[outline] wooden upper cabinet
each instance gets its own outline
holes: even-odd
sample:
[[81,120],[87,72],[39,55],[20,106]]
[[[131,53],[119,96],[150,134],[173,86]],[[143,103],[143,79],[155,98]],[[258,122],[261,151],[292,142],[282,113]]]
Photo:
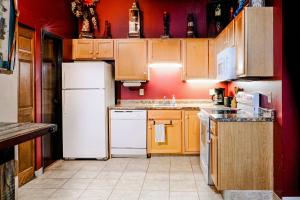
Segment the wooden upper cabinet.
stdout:
[[121,40],[116,40],[115,43],[115,80],[148,80],[148,73],[147,50],[147,40],[141,39],[125,39]]
[[94,41],[95,57],[101,59],[106,59],[110,60],[114,59],[114,49],[113,40],[99,40],[97,39]]
[[148,52],[149,63],[182,63],[182,59],[181,44],[182,43],[181,39],[150,39],[148,40],[149,44],[148,43],[149,54]]
[[200,111],[185,111],[184,116],[184,140],[185,142],[184,147],[185,153],[199,153],[200,149],[200,121],[197,115],[197,113]]
[[226,43],[227,41],[226,46],[229,47],[233,47],[235,44],[235,26],[234,26],[235,24],[233,19],[227,26],[226,28],[227,36]]
[[110,60],[114,59],[113,40],[96,39],[74,39],[73,42],[73,51],[72,56],[74,60],[92,60],[96,59],[101,60]]
[[211,39],[208,40],[209,45],[208,48],[208,63],[209,79],[217,79],[217,71],[216,54],[216,40],[211,38]]
[[183,78],[184,80],[199,79],[208,79],[209,74],[208,59],[209,55],[208,54],[208,39],[187,39],[183,41],[183,65],[184,63]]
[[247,7],[235,18],[235,42],[237,54],[237,77],[270,77],[274,75],[273,70],[273,41],[273,7],[254,8],[256,7]]
[[94,40],[92,39],[78,39],[74,40],[73,41],[73,58],[76,59],[93,59],[94,57]]

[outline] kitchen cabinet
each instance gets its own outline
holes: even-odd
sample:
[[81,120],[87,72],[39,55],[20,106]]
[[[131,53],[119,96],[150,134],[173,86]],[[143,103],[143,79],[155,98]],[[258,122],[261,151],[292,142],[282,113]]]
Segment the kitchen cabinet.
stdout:
[[[182,152],[182,110],[148,110],[148,119],[147,142],[147,154],[155,153],[170,154],[174,153],[177,154]],[[165,129],[165,142],[159,143],[155,142],[155,125],[164,123]]]
[[123,39],[115,41],[115,80],[130,80],[134,81],[135,80],[139,81],[148,80],[148,70],[147,47],[147,40],[141,39]]
[[273,186],[273,122],[216,122],[211,119],[210,138],[210,171],[213,182],[218,190],[272,190]]
[[246,7],[235,19],[235,41],[237,61],[237,68],[236,73],[238,77],[269,77],[273,76],[273,8],[269,7],[258,8],[252,7]]
[[182,50],[181,52],[182,40],[180,39],[149,39],[148,52],[149,63],[151,64],[156,63],[171,63],[182,64]]
[[113,40],[101,39],[73,39],[72,42],[72,56],[74,60],[113,60],[114,58],[114,49]]
[[183,46],[183,79],[185,80],[198,79],[208,79],[209,75],[209,46],[208,39],[187,39],[183,41],[182,40]]
[[209,54],[208,61],[208,65],[209,79],[215,79],[217,78],[217,74],[216,51],[216,40],[211,38],[207,41],[209,42],[208,51],[208,56]]
[[187,153],[199,154],[200,148],[200,122],[198,117],[197,114],[200,111],[184,111],[184,152]]
[[223,30],[218,36],[216,40],[216,52],[217,54],[224,50],[225,48],[232,47],[235,45],[235,31],[234,33],[235,27],[235,23],[233,19]]

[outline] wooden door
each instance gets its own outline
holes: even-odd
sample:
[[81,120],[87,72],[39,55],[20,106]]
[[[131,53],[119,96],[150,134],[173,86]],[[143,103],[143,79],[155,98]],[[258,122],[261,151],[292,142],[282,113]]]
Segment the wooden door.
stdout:
[[181,46],[181,40],[179,39],[153,39],[149,40],[149,62],[152,63],[182,63]]
[[114,51],[113,40],[103,40],[95,39],[94,42],[95,55],[96,59],[100,59],[113,60],[114,58]]
[[[182,129],[182,124],[181,120],[158,120],[152,121],[152,120],[148,122],[149,124],[148,135],[149,133],[150,138],[147,138],[150,140],[150,144],[148,146],[148,153],[165,153],[169,154],[174,153],[181,153],[182,148],[181,147],[182,143],[181,142],[182,133],[181,135]],[[165,124],[165,142],[163,143],[156,143],[155,140],[155,124]]]
[[209,73],[209,79],[217,79],[217,69],[216,65],[217,67],[216,58],[216,40],[214,39],[209,39],[209,45],[208,49],[209,53],[208,52],[209,56],[208,61],[209,71],[208,69]]
[[115,79],[118,80],[148,80],[148,72],[147,49],[147,41],[143,39],[132,39],[128,40],[116,40],[115,43]]
[[208,69],[208,39],[187,39],[184,43],[184,56],[185,80],[196,79],[208,79],[209,72]]
[[210,134],[211,139],[210,144],[210,171],[211,177],[213,181],[217,188],[218,184],[218,137],[216,135],[212,134]]
[[[18,43],[18,49],[19,61],[18,65],[19,69],[19,92],[18,97],[19,101],[18,110],[18,122],[34,122],[35,111],[34,108],[35,104],[34,97],[34,31],[23,27],[19,26]],[[19,185],[23,185],[34,177],[35,163],[35,146],[34,139],[26,142],[19,145],[18,152],[18,158],[19,160],[18,165],[19,169],[18,173],[19,181]]]
[[197,113],[200,111],[186,111],[185,114],[185,121],[184,125],[185,129],[185,152],[195,153],[199,153],[200,151],[200,121],[197,115]]
[[73,40],[73,55],[74,59],[93,59],[95,58],[94,51],[94,43],[93,39],[76,39],[78,40]]
[[237,64],[237,68],[236,72],[237,76],[244,75],[245,73],[245,51],[244,53],[245,45],[245,26],[244,11],[242,11],[235,19],[235,42],[236,48]]

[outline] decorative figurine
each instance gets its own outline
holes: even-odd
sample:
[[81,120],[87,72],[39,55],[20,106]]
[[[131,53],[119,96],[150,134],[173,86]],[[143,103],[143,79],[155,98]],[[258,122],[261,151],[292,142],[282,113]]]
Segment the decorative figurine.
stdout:
[[71,8],[74,15],[78,18],[82,19],[82,28],[80,33],[79,38],[93,38],[94,36],[94,31],[98,30],[98,25],[97,16],[95,12],[96,4],[99,1],[97,0],[73,0],[75,1],[71,2]]
[[221,4],[218,4],[215,9],[214,16],[215,14],[216,24],[215,22],[216,26],[216,29],[218,33],[222,30],[222,24],[221,19],[222,15]]
[[265,0],[251,0],[251,6],[254,7],[264,7],[265,5]]
[[165,11],[163,14],[163,18],[164,32],[162,36],[160,37],[163,38],[170,38],[169,28],[170,18],[169,13]]
[[128,37],[131,38],[139,38],[141,37],[140,26],[140,12],[138,7],[137,4],[136,0],[133,3],[132,7],[133,8],[129,9],[129,30]]
[[111,39],[112,38],[111,29],[111,25],[108,21],[107,19],[105,22],[105,28],[104,33],[102,37],[103,38],[107,39]]
[[194,22],[194,18],[193,14],[189,13],[191,14],[188,14],[187,21],[187,36],[185,37],[190,38],[195,38],[195,31]]

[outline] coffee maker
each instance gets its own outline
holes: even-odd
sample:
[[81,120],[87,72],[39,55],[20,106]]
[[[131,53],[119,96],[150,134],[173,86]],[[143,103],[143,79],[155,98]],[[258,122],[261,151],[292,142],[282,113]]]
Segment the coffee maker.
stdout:
[[212,101],[213,101],[215,105],[224,105],[224,103],[225,89],[223,88],[214,88],[213,90],[212,97]]

